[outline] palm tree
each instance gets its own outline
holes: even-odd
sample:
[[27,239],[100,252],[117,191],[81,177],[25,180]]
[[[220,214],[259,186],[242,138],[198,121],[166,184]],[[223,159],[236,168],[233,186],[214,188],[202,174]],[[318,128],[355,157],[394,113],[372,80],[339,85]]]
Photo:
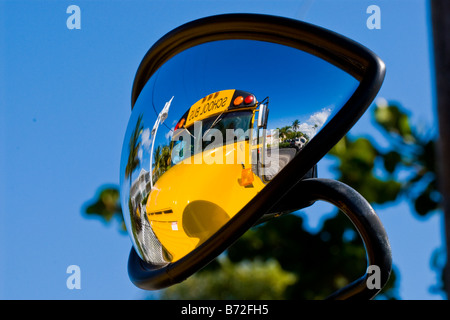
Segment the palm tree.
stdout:
[[166,145],[161,147],[161,145],[158,145],[154,153],[154,159],[155,159],[153,172],[152,173],[154,182],[156,182],[158,178],[170,168],[171,164],[171,158],[170,147]]
[[171,154],[169,146],[165,145],[167,146],[164,146],[161,153],[162,153],[161,162],[162,162],[160,166],[162,171],[161,174],[162,174],[167,171],[170,167],[171,163]]
[[[131,176],[134,171],[140,164],[138,153],[141,143],[139,140],[139,137],[143,130],[142,120],[143,114],[141,114],[138,118],[136,125],[134,129],[130,138],[129,145],[129,154],[127,164],[125,170],[125,176],[129,181],[131,191],[132,181]],[[136,208],[133,208],[131,198],[130,196],[128,199],[128,207],[130,214],[131,218],[131,228],[133,234],[141,232],[142,228],[142,224],[141,221],[136,214]]]
[[138,118],[136,125],[130,138],[129,145],[129,155],[127,164],[125,170],[125,177],[130,179],[130,188],[131,186],[131,176],[135,169],[139,166],[140,162],[138,155],[138,151],[142,142],[139,141],[139,137],[143,130],[143,125],[141,124],[143,115],[142,113]]
[[288,136],[288,133],[292,131],[291,126],[285,126],[280,129],[278,129],[279,131],[279,136],[281,139],[283,143],[284,141]]
[[292,129],[295,131],[293,132],[297,132],[298,128],[299,130],[300,121],[298,120],[294,120],[294,122],[292,124]]
[[158,145],[155,150],[154,153],[154,163],[152,172],[152,174],[154,184],[160,175],[159,174],[159,172],[160,168],[159,168],[161,161],[161,147],[162,146]]

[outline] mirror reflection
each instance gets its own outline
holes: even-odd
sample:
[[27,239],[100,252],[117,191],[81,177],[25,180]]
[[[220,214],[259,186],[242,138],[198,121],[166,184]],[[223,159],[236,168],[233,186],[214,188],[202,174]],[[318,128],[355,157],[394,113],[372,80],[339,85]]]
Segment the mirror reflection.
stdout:
[[154,265],[161,266],[178,260],[202,244],[235,215],[273,179],[302,149],[348,100],[359,84],[353,77],[328,62],[303,51],[277,44],[247,40],[225,40],[207,43],[186,50],[166,62],[148,81],[136,102],[126,131],[121,158],[121,198],[125,221],[136,251],[142,259]]

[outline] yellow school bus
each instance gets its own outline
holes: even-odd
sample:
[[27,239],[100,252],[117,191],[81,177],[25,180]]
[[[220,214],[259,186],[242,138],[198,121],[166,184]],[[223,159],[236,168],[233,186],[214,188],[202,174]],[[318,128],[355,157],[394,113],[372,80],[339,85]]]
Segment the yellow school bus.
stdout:
[[258,161],[254,157],[260,157],[258,142],[256,144],[254,134],[267,124],[267,104],[259,103],[253,94],[235,89],[216,92],[202,98],[189,108],[176,125],[170,145],[171,157],[171,167],[155,178],[155,183],[148,196],[145,208],[147,220],[155,237],[160,244],[166,262],[173,262],[181,258],[201,244],[221,227],[238,212],[266,185],[258,172]]

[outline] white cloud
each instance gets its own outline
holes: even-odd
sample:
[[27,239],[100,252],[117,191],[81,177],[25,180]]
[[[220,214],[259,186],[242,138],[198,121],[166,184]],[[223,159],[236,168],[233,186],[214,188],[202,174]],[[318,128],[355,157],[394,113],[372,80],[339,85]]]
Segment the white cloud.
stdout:
[[323,126],[328,119],[329,115],[330,116],[332,109],[333,108],[324,108],[324,109],[318,112],[313,114],[308,121],[309,122],[314,125],[318,124],[317,125],[319,128]]
[[173,126],[170,131],[169,131],[165,134],[165,138],[168,140],[171,140],[172,138],[173,133],[175,128]]
[[141,138],[141,145],[138,151],[138,157],[141,162],[142,162],[143,158],[144,149],[148,152],[151,144],[150,128],[147,128],[143,130],[140,136]]
[[151,129],[147,128],[146,129],[145,128],[141,134],[141,144],[143,148],[149,149],[151,143],[150,134],[150,130]]
[[310,139],[319,131],[328,119],[331,113],[332,109],[331,107],[329,108],[325,108],[320,111],[315,113],[311,115],[307,121],[300,124],[299,127],[298,131],[302,132],[306,134],[307,134]]

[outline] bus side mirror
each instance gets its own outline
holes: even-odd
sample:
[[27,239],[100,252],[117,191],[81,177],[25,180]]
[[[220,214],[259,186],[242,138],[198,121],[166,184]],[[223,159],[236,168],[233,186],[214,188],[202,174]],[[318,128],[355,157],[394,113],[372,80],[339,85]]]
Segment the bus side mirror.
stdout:
[[[383,228],[368,205],[362,206],[362,199],[349,189],[343,195],[343,185],[317,179],[313,168],[350,129],[364,113],[376,96],[384,79],[385,64],[371,51],[357,43],[331,31],[293,19],[257,14],[225,14],[192,21],[173,30],[156,42],[145,55],[136,73],[132,91],[131,114],[123,142],[120,169],[120,197],[125,224],[133,246],[129,255],[128,270],[131,281],[142,289],[155,290],[164,288],[185,280],[221,254],[250,228],[263,220],[276,218],[312,205],[317,200],[330,201],[354,219],[354,224],[364,239],[371,263],[379,264],[386,273],[390,272],[388,243]],[[349,297],[366,290],[358,285],[343,290],[337,297]],[[270,119],[267,100],[258,100],[270,96]],[[347,195],[348,202],[341,201]],[[262,71],[267,76],[259,77]]]
[[269,110],[267,104],[261,104],[259,107],[258,119],[258,123],[257,124],[258,128],[262,128],[266,129],[267,127],[267,122]]

